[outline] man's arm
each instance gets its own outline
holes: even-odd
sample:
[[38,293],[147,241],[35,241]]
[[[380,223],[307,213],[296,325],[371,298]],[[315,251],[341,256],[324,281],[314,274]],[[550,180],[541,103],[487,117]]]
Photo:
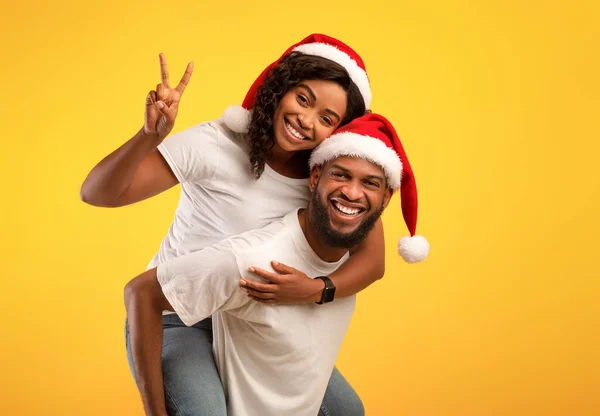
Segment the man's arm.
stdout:
[[238,289],[237,284],[240,274],[235,255],[229,244],[225,241],[190,254],[173,259],[141,274],[128,283],[125,288],[125,303],[128,319],[131,349],[137,381],[147,415],[166,415],[161,359],[163,337],[162,314],[164,310],[175,311],[184,323],[190,326],[212,315],[215,311],[237,308],[250,301]]
[[131,349],[137,381],[146,414],[150,416],[167,416],[164,394],[161,358],[163,337],[162,311],[167,310],[174,310],[164,295],[157,279],[156,267],[143,273],[129,282],[125,288],[125,303],[129,328]]

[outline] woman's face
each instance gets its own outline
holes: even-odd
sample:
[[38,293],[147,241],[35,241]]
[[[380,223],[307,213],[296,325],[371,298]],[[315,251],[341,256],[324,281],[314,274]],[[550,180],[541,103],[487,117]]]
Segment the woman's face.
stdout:
[[281,100],[275,112],[273,126],[275,146],[285,151],[294,152],[313,149],[335,131],[345,117],[347,106],[347,95],[341,86],[334,82],[321,80],[307,80],[301,82],[285,94]]

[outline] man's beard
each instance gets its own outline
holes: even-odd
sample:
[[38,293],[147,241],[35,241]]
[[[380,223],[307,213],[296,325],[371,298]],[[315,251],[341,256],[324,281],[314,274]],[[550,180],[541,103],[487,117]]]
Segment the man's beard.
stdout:
[[342,233],[332,229],[329,214],[327,208],[321,201],[318,196],[317,192],[313,192],[311,201],[312,205],[312,209],[310,215],[310,219],[314,232],[318,239],[328,246],[333,247],[350,249],[360,243],[366,238],[368,234],[373,228],[377,220],[381,215],[384,209],[383,205],[376,211],[369,216],[353,231],[349,233]]

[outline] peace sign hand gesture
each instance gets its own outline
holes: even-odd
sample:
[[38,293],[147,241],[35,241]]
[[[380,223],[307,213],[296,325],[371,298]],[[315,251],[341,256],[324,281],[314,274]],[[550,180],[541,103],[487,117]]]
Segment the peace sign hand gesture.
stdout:
[[150,91],[146,99],[145,119],[144,128],[145,133],[158,136],[158,140],[162,140],[168,135],[172,129],[176,118],[181,97],[191,77],[193,70],[193,62],[188,63],[185,73],[176,88],[171,88],[169,84],[169,75],[165,56],[161,53],[159,56],[161,72],[161,83],[157,85],[156,90]]

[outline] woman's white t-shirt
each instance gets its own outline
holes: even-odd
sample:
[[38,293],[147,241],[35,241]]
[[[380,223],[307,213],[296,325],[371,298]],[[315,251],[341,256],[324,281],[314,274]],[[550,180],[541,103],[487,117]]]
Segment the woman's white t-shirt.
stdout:
[[181,185],[181,196],[173,221],[158,251],[147,268],[153,268],[164,262],[199,250],[232,236],[254,229],[259,229],[300,207],[306,207],[309,199],[308,179],[293,179],[280,175],[267,165],[261,177],[257,180],[252,177],[245,137],[228,129],[221,120],[196,125],[172,136],[159,145],[158,149],[171,168]]

